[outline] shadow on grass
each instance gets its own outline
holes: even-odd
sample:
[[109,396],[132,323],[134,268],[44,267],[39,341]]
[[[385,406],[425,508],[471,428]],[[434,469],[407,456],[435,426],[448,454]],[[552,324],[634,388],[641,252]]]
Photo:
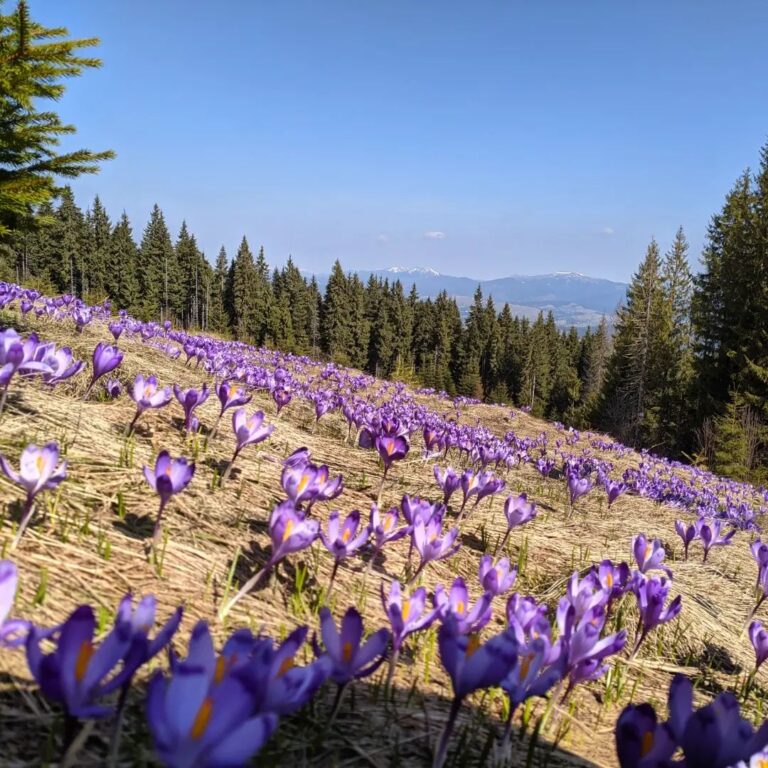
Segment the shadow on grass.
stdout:
[[[300,712],[281,718],[278,729],[253,764],[273,768],[288,766],[373,766],[383,768],[431,765],[434,750],[450,708],[450,699],[437,693],[419,691],[417,671],[408,671],[415,681],[410,688],[395,687],[386,703],[382,684],[386,671],[386,664],[372,678],[349,685],[335,718],[330,722],[336,686],[328,682]],[[56,764],[63,754],[64,713],[57,704],[48,704],[28,678],[0,672],[0,718],[3,724],[2,765],[29,766]],[[525,733],[515,726],[505,761],[495,763],[503,725],[499,719],[473,702],[466,702],[454,730],[446,766],[453,768],[471,768],[491,765],[524,766],[593,766],[590,762],[556,746],[540,736],[531,742],[532,723]],[[156,766],[151,736],[145,717],[146,680],[133,685],[128,699],[120,742],[118,766]],[[95,723],[73,764],[87,768],[107,765],[114,718],[106,718]],[[23,654],[20,650],[7,653]]]

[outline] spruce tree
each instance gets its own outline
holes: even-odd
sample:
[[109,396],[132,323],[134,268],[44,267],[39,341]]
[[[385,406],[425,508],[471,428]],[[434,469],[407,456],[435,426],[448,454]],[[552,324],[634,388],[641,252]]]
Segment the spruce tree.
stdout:
[[127,215],[124,211],[120,219],[112,231],[109,248],[109,256],[107,274],[107,291],[117,308],[132,312],[140,311],[141,305],[139,294],[139,288],[138,249],[133,238],[132,229]]
[[97,194],[92,207],[86,214],[85,221],[85,247],[81,282],[83,295],[93,304],[107,297],[108,275],[110,257],[112,226],[106,211]]
[[85,70],[101,66],[99,59],[79,55],[82,49],[92,47],[98,43],[98,38],[68,39],[69,32],[63,28],[47,28],[31,19],[26,1],[20,0],[9,14],[0,14],[0,238],[7,237],[12,230],[28,227],[34,222],[32,214],[36,207],[48,202],[57,194],[57,178],[73,178],[85,173],[96,173],[101,162],[115,156],[112,152],[94,152],[84,149],[63,153],[58,150],[61,138],[75,133],[75,127],[62,122],[56,113],[47,108],[50,101],[58,101],[65,93],[64,79],[79,76]]
[[262,343],[257,337],[263,330],[263,318],[257,318],[256,305],[256,297],[257,275],[255,264],[246,238],[244,236],[232,264],[231,298],[234,330],[237,339],[257,343]]
[[218,254],[211,281],[209,306],[208,323],[210,330],[216,333],[226,333],[230,327],[225,307],[225,301],[227,277],[229,265],[225,249],[222,245]]
[[139,260],[141,267],[139,274],[139,283],[141,298],[141,317],[146,320],[161,320],[170,319],[173,308],[172,301],[176,291],[174,280],[178,280],[178,270],[175,251],[162,212],[156,203],[142,237]]

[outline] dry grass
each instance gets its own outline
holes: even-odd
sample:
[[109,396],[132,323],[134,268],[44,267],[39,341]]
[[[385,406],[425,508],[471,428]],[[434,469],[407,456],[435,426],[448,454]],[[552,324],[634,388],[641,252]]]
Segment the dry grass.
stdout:
[[[213,490],[214,478],[230,457],[233,441],[226,419],[213,442],[200,437],[193,446],[183,435],[179,403],[143,415],[129,451],[122,434],[134,411],[131,400],[81,403],[84,381],[73,380],[51,390],[34,381],[15,384],[0,426],[0,451],[14,462],[25,443],[56,440],[69,445],[69,477],[30,528],[13,558],[20,569],[21,585],[14,613],[44,625],[59,621],[80,602],[92,602],[106,623],[123,593],[155,593],[162,620],[181,602],[186,614],[175,644],[182,651],[190,628],[200,617],[209,620],[219,641],[235,626],[248,626],[281,636],[300,623],[315,625],[318,602],[330,576],[331,558],[317,547],[308,555],[292,558],[264,588],[242,600],[222,627],[216,620],[236,552],[235,581],[241,583],[265,562],[269,544],[265,521],[279,494],[280,459],[301,445],[309,446],[314,459],[344,474],[346,489],[333,507],[367,511],[376,493],[380,471],[373,453],[345,444],[346,424],[338,413],[325,416],[316,429],[309,405],[294,400],[277,422],[272,403],[264,393],[256,393],[250,408],[262,408],[277,428],[268,442],[243,452],[227,485]],[[753,664],[751,646],[742,629],[751,606],[754,571],[746,533],[738,532],[732,546],[714,550],[704,565],[694,544],[689,562],[675,561],[674,521],[681,512],[638,497],[623,497],[608,511],[603,494],[594,492],[578,502],[576,514],[569,521],[563,480],[542,480],[529,466],[507,472],[508,488],[524,491],[541,506],[539,518],[513,534],[507,548],[513,561],[528,553],[515,589],[555,604],[570,573],[606,558],[629,559],[630,536],[640,531],[662,539],[673,554],[674,590],[684,596],[680,619],[650,638],[636,660],[616,659],[611,678],[577,689],[567,712],[554,707],[531,755],[527,739],[515,743],[514,763],[615,765],[612,726],[619,711],[631,698],[662,704],[671,674],[683,670],[698,680],[701,695],[736,686]],[[387,711],[380,701],[378,680],[359,685],[343,706],[333,728],[326,730],[328,695],[295,719],[285,721],[262,762],[269,765],[425,765],[446,714],[451,690],[437,658],[433,631],[412,641],[397,670],[398,706]],[[34,765],[56,757],[60,717],[32,688],[22,651],[0,653],[0,717],[4,738],[3,764]],[[360,561],[341,564],[332,601],[337,616],[351,603],[358,604],[371,630],[385,623],[378,593],[382,579],[401,578],[406,564],[408,543],[391,544],[365,581]],[[463,527],[464,546],[454,558],[428,566],[421,582],[429,588],[464,575],[477,598],[476,571],[485,543],[492,549],[505,530],[500,498],[481,503]],[[188,490],[173,500],[164,519],[167,536],[159,569],[146,556],[158,500],[143,480],[141,468],[165,447],[174,455],[197,455],[197,473]],[[118,373],[126,381],[140,372],[157,374],[162,383],[199,386],[208,376],[136,340],[120,340],[126,357]],[[488,724],[498,723],[500,696],[478,695],[466,708],[454,765],[488,763]],[[381,506],[396,504],[404,492],[438,498],[431,462],[420,461],[418,439],[408,459],[393,467]],[[473,425],[477,419],[501,436],[511,428],[519,435],[557,432],[547,423],[499,408],[473,405],[462,409],[462,420]],[[69,344],[85,360],[107,329],[95,324],[78,337],[56,324],[32,321],[42,338]],[[131,717],[122,755],[125,765],[153,763],[140,717]],[[1,546],[7,547],[13,535],[20,493],[0,476]],[[102,765],[108,731],[96,729],[77,764]],[[214,396],[196,412],[205,427],[214,423],[218,404]],[[749,717],[761,714],[763,673],[746,708]],[[491,629],[502,626],[505,602],[497,597]],[[310,577],[300,595],[295,588],[296,571],[306,566]],[[640,457],[633,454],[615,462],[635,467]],[[446,403],[420,398],[442,413]],[[622,617],[631,631],[635,623],[628,609]],[[325,520],[332,506],[324,504],[316,512]],[[575,453],[588,445],[586,437],[570,450]],[[545,704],[536,704],[529,729]]]

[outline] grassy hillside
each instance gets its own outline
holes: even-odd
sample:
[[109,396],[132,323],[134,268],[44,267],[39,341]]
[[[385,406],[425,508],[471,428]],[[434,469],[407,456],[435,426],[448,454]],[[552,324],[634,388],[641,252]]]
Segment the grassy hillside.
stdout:
[[[244,448],[224,486],[219,481],[235,447],[228,411],[215,437],[210,434],[220,406],[214,395],[197,410],[200,433],[186,436],[179,402],[142,415],[132,438],[124,435],[136,407],[126,395],[108,401],[99,384],[86,402],[82,401],[90,375],[82,373],[52,388],[33,378],[14,378],[0,425],[0,452],[16,467],[23,446],[57,441],[66,451],[68,477],[56,491],[48,492],[17,549],[10,551],[23,495],[5,476],[0,476],[1,554],[18,565],[20,585],[12,614],[49,627],[61,621],[81,602],[94,605],[101,627],[109,627],[119,600],[127,593],[156,595],[160,622],[183,603],[185,616],[172,644],[184,656],[191,627],[200,619],[207,620],[219,645],[238,626],[283,637],[299,624],[316,631],[334,561],[320,543],[286,559],[258,589],[239,602],[223,622],[217,616],[226,599],[265,563],[270,550],[268,515],[284,495],[279,484],[283,458],[305,445],[315,461],[344,476],[344,491],[334,502],[316,504],[311,512],[324,525],[332,509],[361,511],[365,521],[378,491],[381,468],[376,452],[359,448],[340,409],[316,419],[312,402],[296,396],[278,417],[270,391],[255,388],[248,412],[261,408],[275,430],[266,442]],[[482,427],[501,440],[510,432],[533,443],[530,456],[588,455],[613,463],[612,477],[639,468],[662,484],[669,476],[699,504],[703,489],[722,500],[718,513],[729,510],[740,526],[729,546],[715,547],[704,564],[700,541],[692,544],[687,562],[674,530],[675,519],[695,520],[684,501],[661,503],[638,493],[623,494],[610,508],[600,486],[578,500],[570,516],[566,483],[558,470],[545,479],[530,461],[495,470],[507,489],[470,510],[460,529],[461,547],[453,557],[427,565],[418,581],[431,591],[461,575],[475,600],[482,594],[477,577],[481,555],[495,551],[508,526],[501,510],[505,496],[525,492],[538,508],[536,520],[512,532],[504,549],[519,571],[513,591],[542,600],[554,609],[575,569],[582,574],[605,558],[631,562],[630,538],[639,532],[663,540],[673,574],[672,595],[682,594],[682,612],[674,621],[653,631],[632,660],[628,648],[607,660],[611,670],[598,681],[577,686],[567,701],[533,699],[514,716],[512,764],[616,764],[613,729],[617,715],[628,702],[650,701],[663,711],[669,680],[678,671],[695,680],[697,702],[725,689],[740,689],[755,660],[745,627],[752,605],[756,569],[749,546],[756,534],[747,529],[751,510],[761,516],[762,493],[623,449],[602,436],[572,433],[505,407],[455,403],[435,395],[410,393],[415,403],[461,424]],[[351,685],[330,723],[335,688],[328,684],[300,714],[285,718],[258,760],[265,765],[427,765],[449,710],[452,689],[437,654],[437,624],[409,639],[395,669],[393,700],[385,697],[386,663],[372,676]],[[23,649],[0,649],[0,716],[5,764],[34,765],[60,759],[63,717],[32,683]],[[380,600],[381,585],[409,574],[409,537],[387,545],[369,570],[366,555],[341,562],[328,604],[338,619],[350,604],[361,610],[367,632],[388,625]],[[156,375],[162,384],[198,387],[215,379],[201,366],[168,356],[180,344],[162,335],[145,340],[125,332],[118,343],[125,356],[115,375],[126,385],[139,373]],[[496,689],[469,697],[451,743],[448,765],[490,765],[502,727],[504,696]],[[404,493],[438,500],[443,496],[433,477],[434,464],[462,469],[472,462],[453,448],[446,457],[424,459],[421,434],[414,434],[408,456],[393,465],[383,489],[381,510],[398,505]],[[148,552],[159,499],[141,474],[163,448],[196,461],[196,473],[188,488],[170,501],[164,517],[165,536],[155,558]],[[96,318],[76,334],[73,322],[19,314],[12,306],[3,314],[3,324],[71,348],[76,358],[88,361],[97,342],[111,339],[105,323]],[[167,666],[163,653],[140,672],[130,695],[119,761],[127,765],[155,764],[143,713],[143,690],[151,670]],[[76,765],[105,765],[112,723],[96,722],[76,758]],[[319,391],[335,388],[334,378],[321,379],[322,366],[275,356],[273,360]],[[761,720],[767,701],[763,669],[741,707],[752,721]],[[368,379],[357,394],[379,403],[409,395],[392,385]],[[610,631],[626,628],[632,640],[637,614],[630,594],[611,615]],[[505,627],[505,596],[493,598],[493,616],[482,636],[492,635]],[[308,643],[296,659],[313,657]],[[454,503],[445,523],[453,526]]]

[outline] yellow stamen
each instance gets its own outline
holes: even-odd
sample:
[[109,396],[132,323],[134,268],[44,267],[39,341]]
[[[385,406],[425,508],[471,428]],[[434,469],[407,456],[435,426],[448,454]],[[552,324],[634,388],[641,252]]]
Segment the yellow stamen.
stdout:
[[410,611],[410,600],[405,600],[402,605],[401,611],[401,615],[403,622],[407,621]]
[[204,734],[209,724],[212,712],[212,698],[206,697],[200,707],[195,718],[193,725],[190,732],[190,737],[194,740],[199,740]]
[[646,731],[643,735],[642,739],[641,748],[641,756],[643,757],[647,755],[654,746],[654,735],[652,731]]
[[652,544],[649,542],[646,546],[643,559],[646,560],[649,558],[653,550]]
[[384,526],[384,530],[385,532],[389,532],[393,526],[394,522],[394,517],[390,516],[385,521]]
[[81,682],[86,674],[90,660],[94,652],[93,643],[89,640],[84,640],[81,644],[77,657],[75,665],[75,678],[77,682]]
[[282,661],[278,670],[277,676],[280,677],[284,676],[289,670],[293,668],[295,664],[293,656],[289,656]]
[[386,445],[386,453],[390,456],[393,452],[395,447],[394,441],[391,442]]
[[227,659],[223,656],[218,656],[216,663],[214,677],[214,681],[216,684],[220,683],[223,678],[227,668]]
[[351,642],[345,642],[343,646],[343,659],[346,664],[351,660],[352,656],[353,648]]
[[36,459],[36,465],[38,473],[40,474],[43,472],[44,464],[44,460],[42,454],[39,454]]
[[469,640],[465,654],[466,658],[470,657],[476,652],[480,645],[480,641],[478,633],[474,633],[469,636]]
[[534,658],[534,654],[528,654],[523,657],[521,662],[520,671],[520,678],[524,680],[527,676],[532,662]]
[[465,605],[463,601],[459,601],[457,605],[457,606],[456,610],[458,614],[463,614],[465,609]]
[[614,580],[612,572],[608,571],[606,578],[606,583],[609,588],[613,586]]
[[292,532],[294,525],[294,521],[291,519],[289,519],[286,524],[282,540],[284,542],[289,538]]
[[345,544],[346,543],[348,542],[351,536],[351,530],[349,529],[345,529],[342,534],[342,540]]
[[310,475],[303,475],[298,485],[297,489],[297,493],[300,494],[304,491],[309,483],[310,479]]

